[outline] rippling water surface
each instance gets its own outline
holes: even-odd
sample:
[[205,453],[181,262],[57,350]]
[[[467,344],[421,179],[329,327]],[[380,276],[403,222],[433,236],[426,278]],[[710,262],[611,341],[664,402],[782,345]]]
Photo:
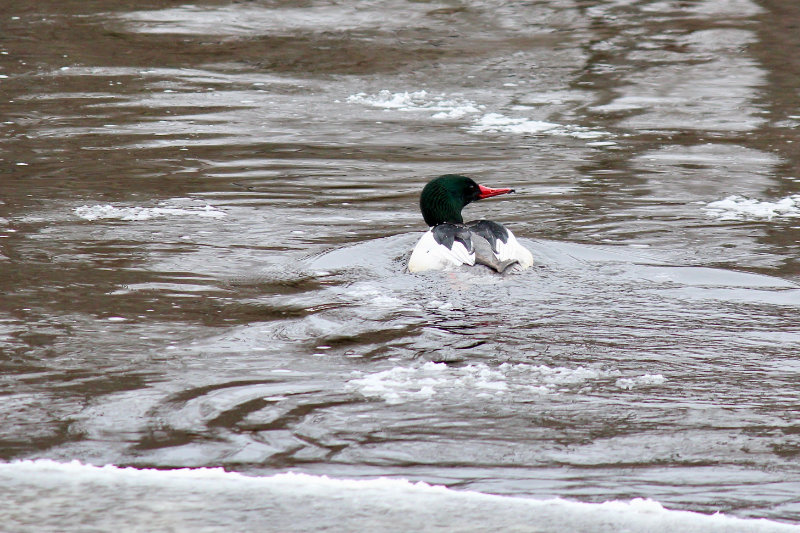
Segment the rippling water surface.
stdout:
[[[651,498],[669,508],[800,523],[800,319],[800,139],[798,6],[781,0],[559,0],[543,2],[420,1],[318,2],[150,2],[0,2],[0,394],[0,459],[40,459],[161,468],[216,466],[260,476],[290,471],[341,478],[394,477],[495,494],[595,502]],[[432,176],[462,172],[489,186],[514,186],[518,194],[468,206],[467,215],[506,222],[535,255],[534,269],[502,278],[479,270],[407,275],[404,261],[425,227],[417,208],[418,191]]]

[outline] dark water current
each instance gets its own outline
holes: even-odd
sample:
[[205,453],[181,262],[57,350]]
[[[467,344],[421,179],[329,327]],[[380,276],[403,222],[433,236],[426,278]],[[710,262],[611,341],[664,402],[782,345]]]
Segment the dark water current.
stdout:
[[[671,508],[800,522],[800,465],[800,4],[789,0],[631,0],[298,2],[5,0],[0,9],[0,459],[40,458],[154,467],[219,466],[256,475],[293,471],[349,478],[390,476],[491,493],[595,501],[649,497]],[[519,193],[469,206],[468,215],[504,221],[531,248],[538,263],[532,270],[502,278],[478,271],[406,275],[403,263],[424,226],[416,204],[421,186],[432,176],[462,172],[489,186],[513,186]]]

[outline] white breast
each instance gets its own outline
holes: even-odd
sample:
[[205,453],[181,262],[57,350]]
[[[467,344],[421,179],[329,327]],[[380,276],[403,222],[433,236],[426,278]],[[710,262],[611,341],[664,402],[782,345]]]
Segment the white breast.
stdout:
[[431,229],[424,234],[415,247],[409,260],[408,267],[409,272],[421,272],[431,270],[443,270],[463,265],[473,266],[475,262],[475,252],[470,253],[460,241],[453,242],[452,248],[448,248],[435,240]]

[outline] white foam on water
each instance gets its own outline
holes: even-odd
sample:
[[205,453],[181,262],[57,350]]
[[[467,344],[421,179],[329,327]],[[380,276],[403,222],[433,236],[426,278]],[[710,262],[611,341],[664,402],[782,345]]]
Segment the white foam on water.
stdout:
[[600,370],[583,367],[571,368],[541,365],[504,363],[493,368],[481,363],[457,367],[441,363],[428,362],[419,366],[409,367],[398,367],[374,373],[355,372],[345,387],[366,397],[379,398],[390,404],[398,404],[413,401],[424,401],[437,397],[437,401],[449,397],[457,398],[464,394],[485,398],[500,397],[511,395],[515,397],[578,391],[605,384],[617,378],[616,387],[626,389],[646,385],[659,385],[666,381],[663,376],[646,374],[642,376],[622,378],[618,370]]
[[482,392],[494,395],[503,395],[509,388],[506,377],[501,371],[491,369],[484,364],[470,365],[453,369],[443,363],[428,362],[419,367],[396,367],[392,369],[371,374],[353,373],[361,377],[351,380],[346,384],[348,389],[357,391],[364,396],[381,398],[392,405],[408,401],[429,399],[436,395],[459,390],[474,390],[478,395]]
[[708,203],[703,209],[710,216],[723,220],[771,220],[775,218],[791,218],[800,217],[800,194],[795,194],[773,202],[756,200],[736,195],[729,196],[724,199]]
[[114,206],[109,204],[101,205],[84,205],[74,209],[74,213],[82,219],[91,221],[103,220],[142,221],[157,218],[191,216],[221,219],[227,215],[223,212],[209,205],[180,207],[161,202],[158,207]]
[[414,531],[444,530],[485,531],[490,526],[502,530],[551,532],[572,531],[654,533],[681,531],[687,533],[732,532],[798,532],[800,527],[761,519],[742,519],[719,514],[708,515],[687,511],[668,510],[657,501],[640,498],[599,503],[584,503],[555,498],[543,500],[449,489],[443,486],[397,479],[339,479],[300,473],[284,473],[268,476],[249,476],[216,468],[160,470],[85,465],[77,461],[62,463],[43,459],[0,463],[0,477],[6,505],[0,505],[0,521],[13,530],[38,531],[56,524],[61,531],[98,530],[137,530],[216,531],[223,527],[277,531],[290,527],[295,530],[351,531],[355,530]]
[[510,118],[498,113],[490,113],[478,118],[470,129],[476,132],[504,132],[522,134],[533,134],[555,130],[561,127],[559,124],[522,118]]
[[667,380],[662,374],[645,374],[644,375],[630,378],[621,378],[616,380],[615,384],[618,388],[629,390],[638,387],[658,385],[664,384]]
[[407,112],[425,111],[433,113],[430,118],[439,119],[458,119],[467,115],[481,112],[484,107],[471,101],[457,97],[449,97],[444,94],[435,95],[423,90],[411,92],[392,92],[388,90],[382,90],[375,94],[371,95],[360,93],[349,96],[346,100],[349,103],[355,103],[388,110],[395,110]]
[[[424,90],[409,92],[392,92],[388,90],[382,90],[375,94],[359,93],[350,96],[345,100],[349,103],[366,105],[371,107],[406,112],[430,112],[433,119],[458,119],[484,112],[486,106],[462,98],[449,96],[443,93],[436,95]],[[568,136],[581,139],[594,139],[611,136],[611,133],[581,126],[567,125],[524,118],[509,117],[499,113],[491,112],[474,119],[468,129],[472,133],[506,133],[536,135],[541,134]]]
[[517,117],[510,117],[497,113],[488,113],[475,120],[468,130],[473,133],[499,133],[528,134],[532,135],[543,134],[567,136],[582,139],[594,139],[611,135],[611,133],[580,126],[566,125]]

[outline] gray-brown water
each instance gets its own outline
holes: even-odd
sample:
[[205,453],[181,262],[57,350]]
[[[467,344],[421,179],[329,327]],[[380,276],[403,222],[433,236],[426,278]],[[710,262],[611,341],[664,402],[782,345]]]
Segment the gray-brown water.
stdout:
[[[790,0],[645,0],[274,2],[38,1],[0,4],[0,459],[37,459],[164,468],[214,466],[261,476],[290,471],[341,478],[395,477],[496,494],[593,502],[649,497],[669,508],[800,522],[800,262],[800,7]],[[403,264],[424,227],[416,202],[425,181],[455,171],[490,186],[515,187],[517,194],[470,205],[466,215],[503,221],[531,249],[538,264],[527,272],[500,278],[481,271],[407,275]]]

